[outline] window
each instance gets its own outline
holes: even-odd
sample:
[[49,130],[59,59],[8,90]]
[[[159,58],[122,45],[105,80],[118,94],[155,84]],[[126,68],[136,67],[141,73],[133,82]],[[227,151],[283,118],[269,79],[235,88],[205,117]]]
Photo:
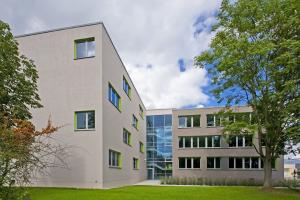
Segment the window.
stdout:
[[208,115],[207,116],[207,125],[208,127],[212,127],[215,126],[214,117],[214,115],[210,114]]
[[86,58],[95,56],[95,39],[93,38],[86,38],[88,39],[83,39],[75,40],[74,53],[76,54],[74,55],[75,59],[77,59]]
[[200,168],[200,157],[196,157],[194,158],[193,159],[193,168]]
[[121,109],[121,99],[119,95],[116,91],[112,86],[113,85],[109,84],[109,92],[108,97],[110,102],[120,111]]
[[217,169],[220,168],[220,158],[218,157],[208,157],[207,160],[207,168],[213,169]]
[[184,140],[185,140],[184,144],[185,146],[183,147],[187,148],[191,148],[191,137],[185,137]]
[[209,115],[206,115],[207,119],[207,127],[217,127],[222,126],[222,119],[220,115],[211,114],[207,114]]
[[189,116],[179,116],[179,128],[187,128],[196,127],[200,127],[200,115],[191,115]]
[[184,148],[184,138],[183,137],[179,137],[179,148]]
[[229,158],[229,168],[242,169],[258,169],[263,168],[263,163],[259,157],[233,157]]
[[75,112],[75,122],[74,124],[75,130],[86,130],[95,129],[95,111],[79,111]]
[[248,135],[242,136],[241,135],[237,136],[231,136],[233,135],[229,136],[229,147],[245,147],[252,146],[252,135]]
[[139,169],[139,160],[137,158],[133,158],[133,169]]
[[216,147],[220,147],[221,139],[221,137],[219,136],[195,136],[191,137],[187,136],[181,136],[178,141],[179,143],[179,148],[203,148]]
[[126,144],[131,146],[131,133],[127,130],[124,128],[123,129],[123,142]]
[[123,89],[129,98],[131,97],[131,87],[130,87],[128,82],[123,75]]
[[138,121],[138,120],[134,114],[133,113],[132,120],[132,126],[138,130],[138,124],[139,126]]
[[139,142],[139,148],[141,153],[144,153],[144,144],[141,142]]
[[121,168],[121,153],[118,152],[113,150],[109,150],[109,165],[110,167],[114,167]]
[[220,136],[207,136],[207,147],[220,147]]
[[141,105],[139,105],[139,113],[143,120],[144,116],[144,111]]
[[179,160],[179,168],[184,169],[193,169],[200,168],[200,157],[180,157]]

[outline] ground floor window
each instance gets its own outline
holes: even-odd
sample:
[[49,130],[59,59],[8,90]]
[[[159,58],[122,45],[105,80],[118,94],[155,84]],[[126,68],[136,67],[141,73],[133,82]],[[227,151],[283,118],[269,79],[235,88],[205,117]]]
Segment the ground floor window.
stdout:
[[[234,169],[262,169],[263,167],[263,161],[258,157],[230,157],[229,160],[229,168]],[[275,166],[275,161],[276,160],[272,161],[272,167],[274,170]]]
[[207,160],[207,168],[212,169],[216,169],[220,168],[220,157],[208,157]]
[[113,150],[109,150],[109,166],[112,167],[116,167],[120,168],[121,166],[121,153]]
[[200,157],[180,157],[179,160],[179,168],[182,169],[195,169],[200,168]]

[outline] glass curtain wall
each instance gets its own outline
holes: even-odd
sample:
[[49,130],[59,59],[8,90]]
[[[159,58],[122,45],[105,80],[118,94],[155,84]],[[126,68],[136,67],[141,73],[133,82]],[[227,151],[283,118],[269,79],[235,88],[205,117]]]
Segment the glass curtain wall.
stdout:
[[158,179],[161,177],[172,176],[172,115],[152,115],[147,117],[147,157],[147,161],[148,179]]

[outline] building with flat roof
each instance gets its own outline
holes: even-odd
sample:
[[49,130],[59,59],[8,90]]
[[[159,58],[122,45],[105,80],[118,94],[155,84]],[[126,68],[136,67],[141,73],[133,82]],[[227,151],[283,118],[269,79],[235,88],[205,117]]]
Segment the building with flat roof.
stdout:
[[[33,122],[37,128],[42,128],[51,114],[54,124],[64,125],[54,136],[55,140],[69,147],[66,162],[69,168],[50,168],[47,176],[40,174],[33,178],[33,185],[40,186],[98,188],[109,188],[133,184],[146,179],[156,179],[167,176],[186,177],[263,179],[263,164],[252,146],[252,142],[256,142],[254,137],[233,136],[227,140],[220,135],[221,128],[220,119],[214,114],[222,108],[176,109],[168,109],[146,110],[144,105],[102,22],[100,22],[17,36],[20,52],[35,61],[39,75],[38,88],[43,108],[32,110]],[[283,179],[283,158],[274,162],[273,179]],[[251,109],[247,107],[234,107],[237,113],[251,113]]]

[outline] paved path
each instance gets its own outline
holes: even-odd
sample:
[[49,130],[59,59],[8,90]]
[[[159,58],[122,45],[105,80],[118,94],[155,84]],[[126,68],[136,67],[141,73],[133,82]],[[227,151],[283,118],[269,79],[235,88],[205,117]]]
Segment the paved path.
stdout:
[[158,180],[147,180],[140,182],[134,185],[146,185],[159,186],[160,185],[160,181]]

